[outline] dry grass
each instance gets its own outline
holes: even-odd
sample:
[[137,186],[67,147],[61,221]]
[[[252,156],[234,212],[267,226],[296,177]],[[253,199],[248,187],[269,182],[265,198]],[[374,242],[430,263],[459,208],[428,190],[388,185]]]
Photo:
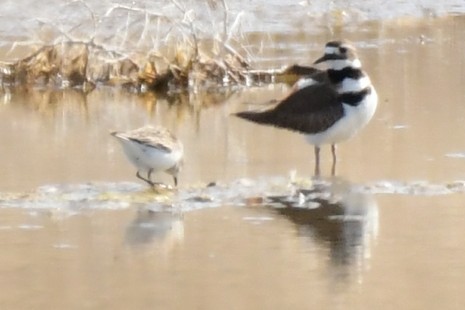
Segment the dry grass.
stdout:
[[[188,89],[193,90],[274,81],[275,76],[285,75],[284,80],[288,81],[288,72],[253,71],[248,60],[254,57],[246,47],[246,39],[241,30],[245,12],[231,13],[225,0],[219,1],[205,0],[204,2],[189,0],[182,1],[172,0],[166,4],[174,13],[169,16],[149,9],[118,5],[114,5],[103,14],[99,16],[82,0],[70,2],[71,9],[82,12],[86,16],[74,25],[63,27],[54,22],[41,20],[40,23],[56,30],[59,35],[49,44],[44,44],[32,54],[15,62],[0,64],[0,80],[4,88],[22,86],[60,88],[80,88],[87,92],[100,85],[121,86],[136,92],[180,90]],[[105,28],[113,27],[112,35],[102,35],[101,28]],[[200,4],[205,7],[196,10],[192,8]],[[82,40],[82,33],[86,33],[87,39]],[[201,17],[197,16],[200,10],[205,16]]]

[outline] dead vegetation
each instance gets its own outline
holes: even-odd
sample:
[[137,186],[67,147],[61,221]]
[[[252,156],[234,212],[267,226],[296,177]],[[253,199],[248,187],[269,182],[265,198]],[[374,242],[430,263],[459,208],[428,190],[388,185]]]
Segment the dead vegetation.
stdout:
[[[63,29],[48,21],[50,27],[60,28],[59,34],[51,44],[45,44],[31,55],[15,62],[0,64],[0,80],[3,88],[22,87],[66,88],[79,88],[87,92],[100,85],[123,87],[135,92],[160,91],[194,90],[207,88],[272,82],[277,80],[291,83],[300,72],[289,68],[278,72],[252,70],[249,60],[253,56],[241,42],[244,38],[240,26],[244,14],[240,12],[233,15],[230,11],[225,0],[221,1],[206,0],[204,4],[210,18],[215,17],[208,25],[195,10],[189,8],[189,2],[181,3],[175,0],[170,1],[171,8],[177,13],[170,16],[144,9],[115,5],[101,16],[97,16],[85,2],[80,0],[72,2],[74,11],[76,6],[87,14],[87,23],[85,18],[77,25]],[[111,23],[117,26],[113,37],[98,33],[104,23]],[[78,31],[83,32],[91,32],[87,40],[76,40],[74,32]],[[220,27],[212,27],[219,22]]]

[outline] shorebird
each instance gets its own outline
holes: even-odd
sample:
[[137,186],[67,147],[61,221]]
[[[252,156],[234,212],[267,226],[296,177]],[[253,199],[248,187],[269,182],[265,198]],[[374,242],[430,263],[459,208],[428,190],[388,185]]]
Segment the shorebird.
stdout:
[[257,123],[273,126],[299,132],[305,135],[307,141],[314,146],[315,158],[315,175],[320,176],[320,147],[330,143],[333,157],[332,174],[336,175],[336,144],[345,141],[353,136],[370,121],[374,114],[378,103],[378,97],[367,73],[362,70],[361,62],[357,56],[355,48],[349,43],[345,41],[330,41],[325,46],[325,54],[313,63],[327,63],[327,70],[318,70],[296,82],[291,93],[274,107],[264,111],[247,111],[236,113],[238,117]]
[[[164,128],[160,127],[145,126],[141,128],[124,132],[113,132],[110,134],[118,139],[122,146],[125,154],[129,160],[138,170],[135,176],[153,186],[159,184],[152,181],[151,174],[155,172],[163,171],[173,176],[174,184],[176,187],[178,182],[177,176],[183,161],[183,145],[171,132]],[[146,173],[147,178],[143,177],[140,173]]]

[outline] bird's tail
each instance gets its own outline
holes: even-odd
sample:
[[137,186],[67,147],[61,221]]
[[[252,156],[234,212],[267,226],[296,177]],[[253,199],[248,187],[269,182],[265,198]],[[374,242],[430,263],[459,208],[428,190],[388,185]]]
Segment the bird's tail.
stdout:
[[257,123],[262,124],[270,125],[273,124],[274,115],[273,110],[268,110],[266,111],[245,111],[234,114],[236,116],[243,119]]

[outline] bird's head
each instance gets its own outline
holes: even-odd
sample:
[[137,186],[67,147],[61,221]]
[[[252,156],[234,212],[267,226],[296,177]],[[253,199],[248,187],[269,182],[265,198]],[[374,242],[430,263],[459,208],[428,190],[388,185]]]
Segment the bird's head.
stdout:
[[325,62],[329,69],[338,70],[348,67],[360,68],[361,66],[360,60],[358,59],[355,48],[349,42],[345,41],[329,41],[325,46],[325,51],[324,55],[315,61],[314,64],[322,63]]

